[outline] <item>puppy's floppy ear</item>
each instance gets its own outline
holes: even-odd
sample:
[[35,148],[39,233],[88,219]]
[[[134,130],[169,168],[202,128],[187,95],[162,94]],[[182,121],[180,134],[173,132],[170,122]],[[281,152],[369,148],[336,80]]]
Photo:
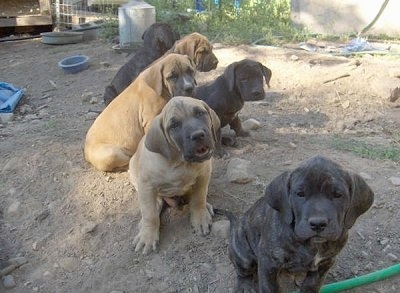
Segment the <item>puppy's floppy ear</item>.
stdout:
[[212,132],[214,141],[217,145],[220,140],[221,133],[220,128],[220,120],[218,116],[212,108],[208,106],[208,104],[203,101],[201,101],[203,104],[209,115],[211,119]]
[[350,229],[354,224],[357,218],[362,214],[368,210],[371,206],[374,200],[374,194],[372,190],[364,180],[362,177],[357,174],[350,174],[352,179],[351,194],[351,199],[350,206],[345,216],[344,224],[347,229]]
[[171,159],[172,155],[170,148],[171,148],[166,137],[166,134],[163,125],[162,118],[162,114],[160,114],[155,117],[151,123],[149,130],[146,135],[144,144],[149,151],[161,154],[164,158]]
[[224,76],[226,80],[228,86],[228,90],[231,92],[234,91],[235,81],[235,71],[237,62],[235,62],[228,65],[224,72]]
[[163,74],[164,66],[163,62],[159,60],[159,61],[153,64],[139,75],[143,74],[143,78],[147,85],[148,85],[160,96],[162,93],[164,86],[165,88],[164,82],[164,78]]
[[272,71],[268,68],[262,64],[260,63],[259,63],[263,74],[265,78],[266,83],[268,87],[269,89],[270,87],[270,80],[272,76]]
[[264,196],[265,196],[268,204],[275,210],[279,212],[283,221],[287,224],[291,224],[293,220],[293,215],[289,198],[289,186],[290,172],[286,171],[277,177],[266,187]]

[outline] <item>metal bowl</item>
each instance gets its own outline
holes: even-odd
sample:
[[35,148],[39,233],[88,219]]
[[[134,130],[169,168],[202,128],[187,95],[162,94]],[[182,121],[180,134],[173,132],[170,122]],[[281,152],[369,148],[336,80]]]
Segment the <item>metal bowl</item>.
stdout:
[[65,32],[48,32],[42,33],[40,34],[42,38],[42,43],[55,45],[68,44],[77,43],[82,41],[83,39],[83,32],[82,32],[63,31]]

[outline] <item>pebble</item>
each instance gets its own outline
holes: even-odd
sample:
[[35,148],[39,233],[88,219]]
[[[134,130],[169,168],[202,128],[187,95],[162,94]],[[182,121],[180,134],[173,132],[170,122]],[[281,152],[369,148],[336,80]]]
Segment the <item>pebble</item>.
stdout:
[[0,113],[0,122],[2,123],[6,123],[11,122],[14,118],[14,114],[12,113]]
[[391,261],[396,262],[397,262],[398,258],[395,254],[391,253],[388,253],[387,255],[390,259]]
[[21,203],[18,201],[14,201],[8,208],[8,210],[7,210],[9,214],[16,214],[18,211],[20,207]]
[[12,275],[8,275],[3,278],[3,286],[8,289],[11,288],[15,287],[16,285],[14,278]]
[[227,172],[226,174],[229,181],[230,182],[241,184],[245,184],[250,182],[254,180],[256,178],[251,174],[249,173],[250,161],[245,160],[238,158],[232,158],[229,162],[227,168]]
[[299,59],[299,57],[295,55],[291,55],[290,58],[291,61],[298,61]]
[[99,114],[100,113],[94,112],[88,112],[86,115],[86,119],[88,120],[92,120],[96,119]]
[[380,244],[383,246],[388,244],[389,240],[388,238],[383,238],[385,239],[380,240]]
[[394,176],[392,177],[390,177],[389,180],[392,184],[396,186],[400,186],[400,177]]
[[243,122],[242,123],[243,128],[247,130],[255,130],[260,128],[261,127],[261,123],[255,119],[251,118],[249,119],[248,119]]
[[230,221],[228,220],[219,220],[221,221],[217,221],[212,224],[212,229],[211,231],[213,236],[214,236],[227,239],[229,235],[230,225]]
[[374,179],[371,175],[365,172],[360,172],[359,175],[365,180],[370,180]]

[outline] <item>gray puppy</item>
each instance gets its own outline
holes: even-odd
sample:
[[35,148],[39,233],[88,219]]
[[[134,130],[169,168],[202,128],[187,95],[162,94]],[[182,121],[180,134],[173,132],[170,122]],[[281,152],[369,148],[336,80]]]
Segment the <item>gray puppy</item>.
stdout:
[[[272,73],[271,70],[259,62],[248,59],[245,59],[238,62],[231,63],[225,70],[224,73],[211,83],[197,87],[194,93],[194,97],[205,101],[217,114],[221,122],[221,127],[228,125],[234,130],[237,136],[249,136],[248,132],[242,129],[240,118],[238,116],[239,111],[243,108],[245,101],[252,101],[261,100],[265,98],[264,83],[264,78],[268,88]],[[235,143],[228,140],[222,142],[231,145]]]
[[305,276],[300,288],[300,292],[307,293],[318,292],[324,281],[326,274],[333,264],[337,255],[346,244],[348,236],[348,231],[354,224],[357,218],[369,209],[373,202],[374,193],[360,176],[344,170],[336,163],[325,157],[318,156],[310,159],[291,172],[285,172],[276,178],[266,187],[265,195],[261,198],[239,219],[235,218],[232,214],[226,213],[232,223],[229,250],[229,256],[237,271],[237,281],[236,292],[280,292],[279,277],[281,273],[287,273],[294,276]]
[[104,95],[104,103],[107,105],[126,88],[130,85],[143,70],[155,60],[164,55],[164,53],[168,51],[180,37],[179,33],[174,31],[168,23],[156,22],[149,27],[144,33],[142,37],[143,41],[143,47],[138,50],[133,57],[130,58],[118,71],[111,82],[111,84],[106,87]]

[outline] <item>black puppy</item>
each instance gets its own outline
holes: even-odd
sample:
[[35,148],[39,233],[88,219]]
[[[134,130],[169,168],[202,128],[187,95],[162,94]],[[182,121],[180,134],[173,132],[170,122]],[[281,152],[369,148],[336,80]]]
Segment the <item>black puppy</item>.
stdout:
[[243,107],[245,101],[252,101],[264,99],[265,95],[263,79],[265,79],[268,88],[272,73],[271,70],[260,63],[249,59],[244,60],[230,64],[220,76],[212,83],[200,86],[195,89],[194,97],[205,101],[217,114],[221,122],[221,128],[228,124],[235,132],[237,136],[247,136],[250,134],[247,131],[243,130],[238,113]]
[[143,41],[143,45],[129,61],[120,68],[109,85],[106,87],[104,95],[104,103],[107,105],[129,85],[130,85],[143,70],[154,61],[163,55],[174,45],[175,41],[180,38],[179,33],[173,31],[170,24],[158,22],[151,25],[144,33],[142,37]]
[[300,287],[300,292],[307,293],[318,292],[328,271],[333,264],[336,256],[344,246],[347,241],[348,231],[354,224],[357,218],[369,209],[373,202],[374,193],[361,177],[344,170],[337,164],[326,158],[318,156],[307,161],[291,172],[285,172],[273,180],[266,188],[264,197],[260,198],[239,220],[231,214],[227,213],[232,222],[229,250],[229,256],[237,271],[237,292],[280,292],[279,275],[284,272],[295,276],[306,275]]

